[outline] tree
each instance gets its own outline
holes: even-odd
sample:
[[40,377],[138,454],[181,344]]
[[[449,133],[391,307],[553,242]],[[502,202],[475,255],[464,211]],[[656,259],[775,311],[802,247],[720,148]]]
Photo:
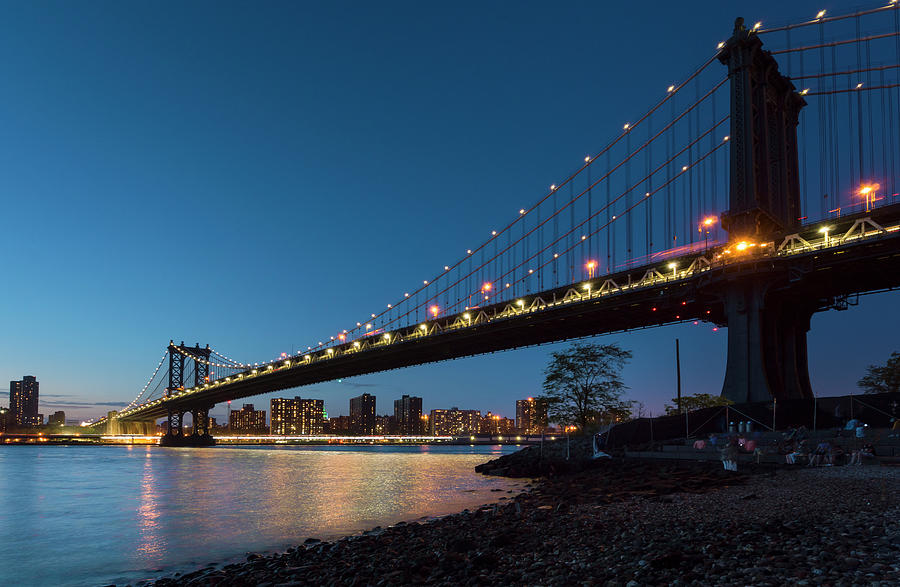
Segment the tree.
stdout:
[[664,407],[667,415],[673,415],[688,411],[711,407],[727,406],[735,403],[723,396],[715,396],[708,394],[699,393],[687,396],[682,396],[680,409],[677,397],[671,400],[675,405],[666,404]]
[[900,391],[900,352],[894,351],[884,366],[873,365],[867,366],[867,373],[863,378],[858,381],[858,385],[866,393],[886,393],[891,392],[895,393]]
[[617,344],[602,345],[596,344],[576,343],[566,350],[552,353],[550,362],[545,369],[544,394],[540,398],[547,402],[549,419],[565,425],[573,424],[582,430],[590,423],[616,411],[629,408],[619,399],[626,388],[621,377],[621,369],[632,356],[632,352],[620,348]]

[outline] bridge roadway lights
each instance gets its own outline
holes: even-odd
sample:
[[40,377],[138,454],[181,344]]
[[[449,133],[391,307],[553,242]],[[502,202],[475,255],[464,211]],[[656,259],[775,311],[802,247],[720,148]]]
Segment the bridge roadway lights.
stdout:
[[736,403],[763,402],[773,399],[808,399],[813,397],[808,371],[806,338],[814,305],[770,291],[770,284],[757,277],[729,284],[724,294],[728,338],[726,371],[722,395]]

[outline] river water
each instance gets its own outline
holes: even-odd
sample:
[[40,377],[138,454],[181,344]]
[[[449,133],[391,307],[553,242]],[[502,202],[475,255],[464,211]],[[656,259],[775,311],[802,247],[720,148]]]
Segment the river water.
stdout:
[[359,532],[372,527],[451,513],[508,496],[490,489],[510,490],[522,484],[474,474],[473,467],[517,447],[419,446],[215,447],[196,450],[145,446],[0,446],[0,586],[123,584],[218,563],[241,560],[250,552],[280,551],[309,537],[327,539]]

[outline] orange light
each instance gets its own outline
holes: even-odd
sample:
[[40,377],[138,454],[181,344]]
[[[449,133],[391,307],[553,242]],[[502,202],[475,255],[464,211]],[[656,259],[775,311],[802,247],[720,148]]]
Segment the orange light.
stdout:
[[434,315],[432,316],[437,316],[439,312],[439,307],[435,305],[429,308],[430,312]]
[[482,287],[482,291],[490,291],[492,288],[492,283],[488,282],[485,282]]
[[876,184],[867,184],[861,185],[858,193],[864,196],[868,195],[873,192],[877,191],[880,187],[880,184],[874,183]]
[[741,241],[735,246],[736,250],[741,251],[743,251],[749,246],[747,242]]
[[597,265],[598,264],[594,261],[589,261],[586,263],[586,267],[589,269],[594,269]]

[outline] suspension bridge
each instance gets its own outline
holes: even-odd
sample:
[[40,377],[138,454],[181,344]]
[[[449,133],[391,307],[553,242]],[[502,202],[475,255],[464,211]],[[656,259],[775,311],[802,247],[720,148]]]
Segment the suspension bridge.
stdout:
[[[900,288],[900,196],[897,184],[900,155],[900,11],[895,2],[849,14],[831,15],[821,11],[805,22],[770,28],[737,19],[731,37],[717,44],[707,61],[678,83],[661,84],[659,100],[642,116],[623,122],[621,131],[604,147],[584,160],[531,207],[520,209],[486,236],[484,242],[378,310],[295,353],[261,363],[241,363],[207,346],[170,343],[147,384],[126,408],[91,425],[116,427],[168,418],[167,445],[209,443],[209,411],[217,403],[336,379],[556,341],[682,322],[706,321],[728,330],[727,364],[722,394],[736,402],[812,397],[807,364],[806,338],[814,312],[847,309],[860,295]],[[191,412],[193,434],[186,437],[182,421]]]

